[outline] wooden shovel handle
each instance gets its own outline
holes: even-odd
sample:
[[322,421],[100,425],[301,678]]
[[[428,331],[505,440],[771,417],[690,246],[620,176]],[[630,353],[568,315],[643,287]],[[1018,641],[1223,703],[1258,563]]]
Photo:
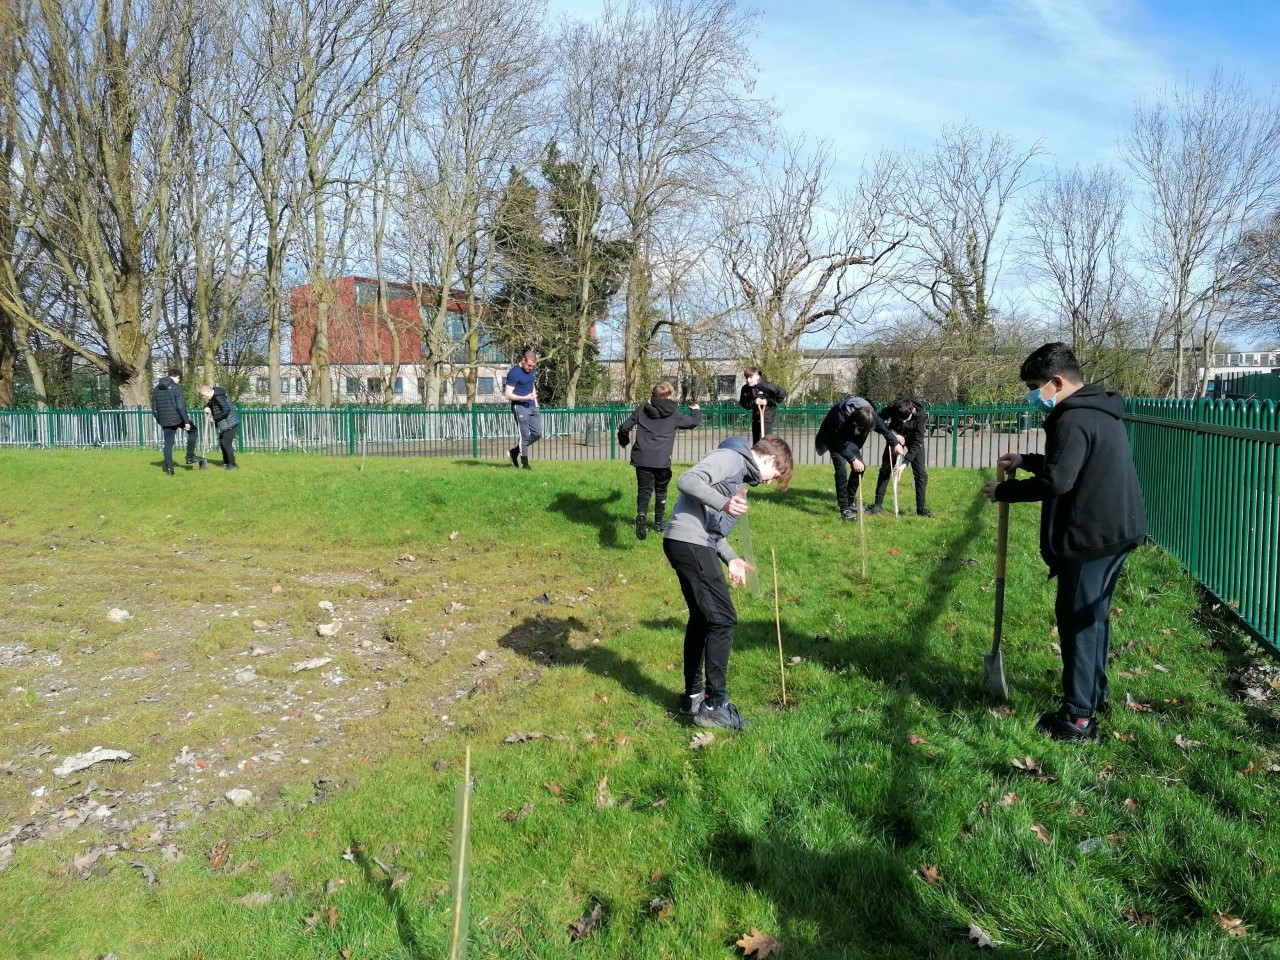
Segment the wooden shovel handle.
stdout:
[[[1006,579],[1008,530],[1009,520],[1009,503],[1001,502],[998,506],[997,543],[996,562],[996,580],[1001,581]],[[1013,471],[1006,472],[1004,466],[998,466],[996,472],[996,482],[1002,482],[1009,478]]]

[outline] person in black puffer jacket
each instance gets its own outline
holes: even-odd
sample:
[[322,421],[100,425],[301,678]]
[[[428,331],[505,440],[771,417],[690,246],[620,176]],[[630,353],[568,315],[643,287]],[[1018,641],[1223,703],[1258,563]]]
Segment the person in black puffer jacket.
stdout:
[[198,432],[191,420],[183,392],[180,385],[182,374],[181,369],[169,368],[166,377],[161,377],[153,389],[152,396],[153,415],[162,428],[163,440],[164,472],[169,475],[175,474],[172,455],[177,430],[181,429],[187,432],[186,449],[186,464],[198,464],[200,470],[205,468],[207,462],[196,454]]
[[647,535],[647,515],[650,496],[655,494],[653,530],[662,531],[671,472],[672,453],[677,430],[697,429],[701,421],[701,412],[697,403],[690,404],[691,414],[681,415],[673,398],[674,388],[664,380],[653,387],[650,401],[638,407],[618,428],[618,443],[625,448],[631,441],[631,430],[636,431],[630,459],[637,476],[637,509],[635,528],[637,539],[644,540]]
[[198,391],[204,400],[219,436],[219,443],[223,456],[224,469],[239,470],[235,457],[234,446],[239,422],[238,411],[221,386],[202,385]]
[[[910,465],[912,469],[917,516],[930,518],[935,515],[927,508],[926,498],[928,479],[926,463],[926,441],[928,433],[929,415],[919,401],[903,398],[882,408],[880,416],[907,450],[896,466],[900,472]],[[895,468],[892,451],[886,446],[877,479],[874,504],[866,509],[869,515],[882,512],[885,495]]]
[[1029,389],[1028,404],[1045,412],[1045,454],[1003,454],[997,462],[1007,470],[1026,469],[1033,477],[986,483],[982,491],[991,501],[1006,503],[1041,501],[1040,552],[1057,584],[1055,613],[1063,662],[1061,709],[1041,715],[1036,728],[1059,740],[1090,740],[1098,736],[1094,714],[1108,710],[1107,670],[1110,648],[1110,614],[1112,599],[1125,559],[1132,550],[1146,541],[1147,525],[1143,498],[1123,421],[1123,397],[1083,381],[1079,361],[1068,345],[1058,342],[1044,345],[1025,359],[1019,375]]

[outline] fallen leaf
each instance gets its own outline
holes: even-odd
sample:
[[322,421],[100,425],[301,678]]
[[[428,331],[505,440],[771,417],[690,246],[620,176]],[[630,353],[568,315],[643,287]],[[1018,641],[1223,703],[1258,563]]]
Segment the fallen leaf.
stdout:
[[921,745],[929,743],[924,737],[912,732],[906,734],[907,742],[913,745]]
[[1225,914],[1216,911],[1212,914],[1219,926],[1231,936],[1244,936],[1247,932],[1242,920],[1238,917]]
[[1152,665],[1153,669],[1161,673],[1169,673],[1170,669],[1158,663]]
[[1250,777],[1257,771],[1258,765],[1256,761],[1251,761],[1238,775],[1242,777]]
[[1116,739],[1122,742],[1130,743],[1136,741],[1136,735],[1129,733],[1125,733],[1118,731],[1113,731],[1112,735]]
[[744,957],[766,958],[781,948],[781,943],[770,936],[753,927],[749,934],[744,935],[736,942],[736,946],[742,949]]
[[405,553],[398,556],[398,562],[409,563],[416,561],[416,556],[410,553]]
[[624,746],[628,741],[628,735],[624,732],[619,732],[614,739],[614,743],[618,746]]
[[975,941],[975,945],[980,948],[996,948],[1000,946],[1002,942],[994,940],[987,935],[981,928],[974,924],[968,924],[968,938]]
[[148,885],[157,885],[159,882],[158,877],[154,870],[148,865],[139,861],[130,861],[129,865],[139,870]]
[[998,719],[1003,719],[1011,717],[1015,714],[1015,709],[1007,705],[1003,705],[988,709],[989,714]]
[[1042,772],[1042,768],[1040,762],[1030,756],[1023,758],[1011,758],[1009,761],[1010,765],[1016,769],[1026,772],[1034,773],[1038,774]]
[[452,531],[447,538],[451,541],[456,541],[459,536],[459,531]]
[[799,656],[794,656],[789,659],[787,666],[795,666],[800,664],[804,662],[803,658]]
[[1043,826],[1039,824],[1032,824],[1029,829],[1035,835],[1036,839],[1045,844],[1051,844],[1051,839]]
[[327,905],[322,908],[325,912],[325,917],[327,921],[328,928],[331,930],[336,928],[338,920],[340,915],[335,906]]
[[250,907],[260,907],[268,905],[274,901],[274,894],[267,892],[252,892],[241,897],[232,899],[231,903],[239,906]]
[[1126,693],[1126,704],[1127,708],[1134,712],[1145,713],[1153,713],[1155,709],[1148,704],[1139,702],[1133,699],[1131,694]]
[[1123,802],[1123,806],[1131,813],[1137,813],[1140,808],[1140,804],[1132,798],[1126,798]]
[[570,941],[575,942],[580,941],[594,934],[603,921],[604,915],[603,908],[599,903],[595,903],[578,921],[569,925]]
[[331,896],[347,884],[348,881],[345,878],[335,877],[329,879],[326,884],[325,891],[326,896]]
[[1200,747],[1204,745],[1203,742],[1186,738],[1179,734],[1174,737],[1176,745],[1182,748],[1189,748]]
[[500,815],[500,819],[510,822],[525,818],[534,812],[534,808],[533,804],[527,802],[521,806],[520,811],[509,810]]
[[979,805],[978,811],[981,816],[987,816],[990,812],[990,803],[984,802]]
[[670,922],[673,910],[673,901],[667,898],[655,898],[649,902],[648,907],[654,918],[657,922],[663,923]]
[[543,738],[544,734],[540,732],[518,732],[512,734],[505,738],[504,742],[508,744],[513,744],[525,742]]
[[1018,795],[1014,792],[1008,792],[998,801],[999,805],[1008,807],[1016,804],[1018,800]]
[[900,551],[897,547],[889,549],[889,554],[895,556],[899,555]]
[[554,796],[561,796],[564,790],[557,784],[553,782],[549,782],[545,784],[546,789]]
[[595,805],[597,809],[604,809],[612,806],[613,802],[609,788],[608,776],[604,776],[598,781],[596,790],[595,801]]
[[1097,781],[1104,782],[1113,778],[1116,772],[1115,767],[1111,764],[1105,764],[1099,771],[1097,775]]
[[662,879],[662,873],[659,868],[655,868],[651,873],[649,879],[651,883],[656,884]]
[[598,693],[597,693],[592,696],[594,701],[603,703],[607,704],[609,700],[608,696]]
[[935,885],[943,879],[939,866],[927,866],[922,865],[917,868],[916,872],[928,885]]
[[217,844],[212,850],[208,859],[210,869],[214,871],[220,871],[228,860],[230,844],[226,840]]
[[669,799],[665,797],[657,799],[650,804],[651,808],[660,808],[665,806],[669,803]]
[[1154,915],[1149,912],[1141,912],[1132,906],[1125,909],[1122,913],[1122,917],[1131,924],[1140,925],[1150,925],[1154,920]]
[[698,733],[693,736],[689,744],[690,749],[701,749],[713,742],[715,738],[714,734],[709,731],[704,731]]
[[354,840],[341,854],[341,859],[354,863],[357,859],[364,851],[363,846]]

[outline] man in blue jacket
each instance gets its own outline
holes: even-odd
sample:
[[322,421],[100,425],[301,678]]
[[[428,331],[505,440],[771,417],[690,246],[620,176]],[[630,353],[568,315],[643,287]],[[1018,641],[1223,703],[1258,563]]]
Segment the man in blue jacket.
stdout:
[[181,429],[187,432],[186,451],[186,463],[198,465],[199,469],[205,469],[207,464],[204,458],[197,456],[196,451],[198,431],[191,420],[183,392],[180,385],[182,372],[179,368],[169,368],[166,376],[159,379],[152,392],[153,415],[162,428],[163,440],[164,472],[169,475],[175,474],[172,456],[177,431]]
[[518,432],[518,444],[507,452],[514,467],[531,470],[528,457],[530,447],[542,438],[542,426],[536,391],[536,369],[537,357],[535,349],[527,348],[522,353],[519,362],[510,369],[506,376],[502,395],[509,401]]
[[1107,668],[1110,649],[1110,609],[1113,595],[1127,554],[1145,541],[1147,529],[1144,503],[1123,420],[1123,397],[1083,381],[1078,358],[1067,344],[1055,341],[1036,350],[1023,362],[1019,375],[1029,389],[1028,404],[1045,412],[1045,454],[1003,454],[997,462],[1007,470],[1026,469],[1033,477],[986,483],[982,491],[992,502],[1041,502],[1040,553],[1057,583],[1055,613],[1063,662],[1061,708],[1041,716],[1036,728],[1058,740],[1089,740],[1097,737],[1095,714],[1109,710]]

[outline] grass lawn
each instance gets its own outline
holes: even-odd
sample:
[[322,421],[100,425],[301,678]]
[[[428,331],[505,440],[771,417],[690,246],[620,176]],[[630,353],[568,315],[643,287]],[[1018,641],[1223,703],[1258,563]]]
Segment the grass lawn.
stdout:
[[[685,609],[657,537],[633,538],[634,474],[623,463],[536,463],[528,474],[494,463],[375,459],[244,456],[241,471],[161,473],[151,452],[0,452],[0,956],[28,958],[444,958],[448,953],[454,815],[465,746],[473,747],[470,958],[732,958],[753,928],[781,942],[780,957],[940,959],[975,955],[974,924],[1010,958],[1279,957],[1280,679],[1242,695],[1230,678],[1256,651],[1201,600],[1175,561],[1150,548],[1131,557],[1116,598],[1111,712],[1098,745],[1058,745],[1033,732],[1038,712],[1055,704],[1060,662],[1052,629],[1052,588],[1036,550],[1037,507],[1014,505],[1005,626],[1010,708],[996,710],[985,694],[982,655],[991,640],[996,510],[979,497],[982,472],[935,470],[929,496],[939,519],[868,517],[869,579],[860,578],[857,525],[838,521],[828,468],[802,468],[790,492],[755,491],[750,518],[766,596],[735,590],[740,620],[728,681],[750,727],[691,749],[695,729],[674,717]],[[52,768],[98,744],[134,755],[59,778]],[[777,550],[788,703],[782,707],[769,555]],[[570,929],[598,905],[600,921],[576,943]],[[253,793],[246,807],[224,799],[234,787]]]

